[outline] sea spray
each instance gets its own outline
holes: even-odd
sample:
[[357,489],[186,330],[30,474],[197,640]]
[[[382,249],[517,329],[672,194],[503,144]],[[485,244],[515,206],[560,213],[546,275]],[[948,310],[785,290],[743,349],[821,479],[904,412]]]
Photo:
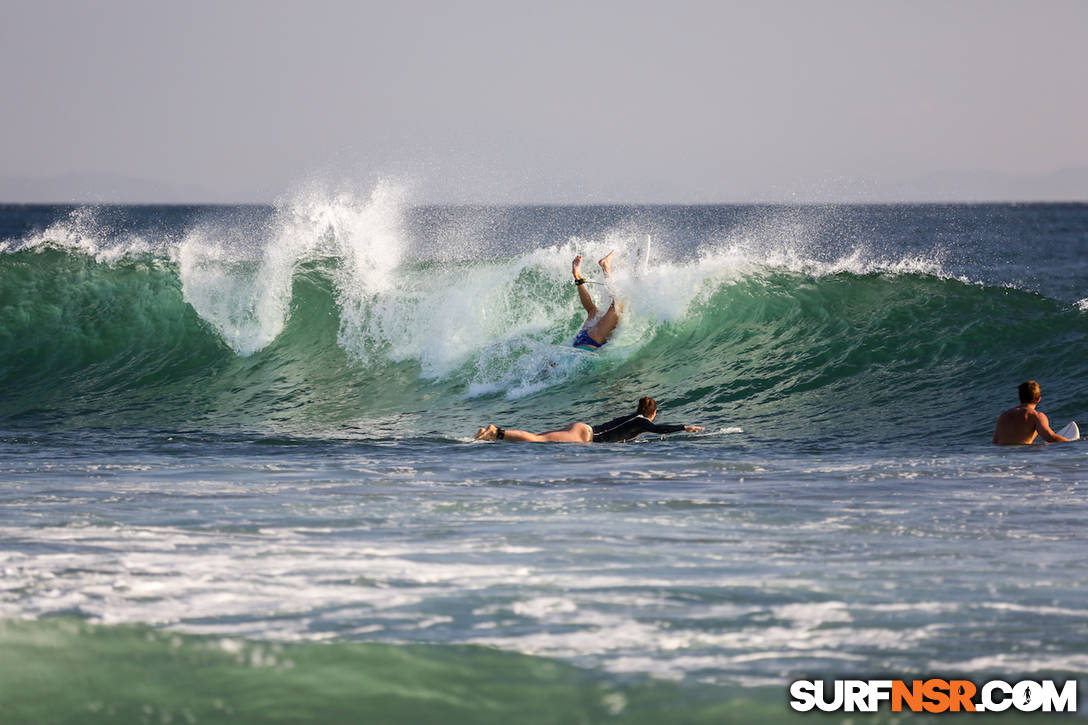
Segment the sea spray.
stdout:
[[[455,224],[456,233],[420,232],[419,217],[435,213],[407,206],[402,189],[380,184],[367,194],[301,191],[272,208],[163,210],[142,225],[124,218],[123,210],[70,210],[23,238],[6,240],[0,259],[0,415],[76,425],[190,422],[202,425],[251,425],[298,429],[386,421],[390,432],[444,432],[459,424],[459,408],[503,411],[525,407],[544,424],[608,415],[648,391],[699,416],[720,415],[727,426],[735,414],[801,429],[825,420],[836,401],[866,405],[849,426],[933,407],[925,382],[938,376],[964,414],[1001,391],[1006,377],[1046,375],[1045,383],[1079,389],[1084,365],[1073,341],[1083,336],[1083,290],[1052,299],[985,268],[954,265],[941,245],[894,250],[887,244],[820,236],[830,223],[796,223],[793,211],[776,227],[774,210],[734,227],[706,225],[697,245],[675,236],[655,241],[651,265],[636,264],[648,228],[667,228],[663,223],[631,224],[609,210],[610,223],[580,227],[588,212],[577,211],[566,228],[547,217],[568,212],[532,209],[472,211],[494,223]],[[594,355],[572,349],[569,343],[586,318],[571,281],[571,258],[583,254],[583,275],[604,282],[595,260],[616,249],[614,288],[625,310],[612,340]],[[463,234],[491,228],[501,238],[481,238],[475,255]],[[609,288],[595,283],[589,290],[601,308],[610,302]],[[549,229],[550,245],[525,246],[539,228]]]
[[319,258],[333,259],[340,265],[335,280],[342,312],[341,342],[361,358],[362,346],[355,345],[351,330],[359,312],[375,292],[390,288],[392,272],[399,262],[400,242],[396,230],[401,207],[399,194],[387,185],[379,184],[367,200],[346,192],[331,194],[317,190],[301,192],[278,203],[270,219],[258,227],[204,226],[190,230],[175,253],[186,301],[223,336],[224,340],[240,355],[250,355],[271,343],[283,330],[289,312],[294,278],[301,264]]
[[20,238],[0,240],[0,254],[27,251],[41,251],[52,249],[86,255],[101,263],[108,264],[149,254],[164,243],[161,233],[157,244],[149,230],[134,231],[117,222],[117,207],[80,206],[71,209],[48,223],[44,228]]
[[364,364],[368,361],[367,313],[376,297],[395,288],[396,282],[394,274],[402,260],[404,244],[401,222],[404,200],[404,191],[388,184],[378,184],[365,204],[360,204],[342,195],[335,205],[319,207],[321,214],[327,219],[331,252],[339,258],[340,264],[336,274],[337,296],[340,308],[339,344],[356,360]]

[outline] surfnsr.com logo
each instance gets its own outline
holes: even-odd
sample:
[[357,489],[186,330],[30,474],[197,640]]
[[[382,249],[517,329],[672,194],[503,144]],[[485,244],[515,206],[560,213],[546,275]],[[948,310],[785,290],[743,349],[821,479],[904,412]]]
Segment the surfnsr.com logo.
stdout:
[[790,706],[794,711],[806,712],[816,709],[826,712],[876,712],[887,703],[892,712],[1001,712],[1011,709],[1023,712],[1077,712],[1077,680],[1067,680],[1059,687],[1053,680],[1008,682],[1001,680],[991,680],[979,686],[969,680],[949,680],[932,678],[925,680],[834,680],[832,684],[821,680],[796,680],[790,686]]

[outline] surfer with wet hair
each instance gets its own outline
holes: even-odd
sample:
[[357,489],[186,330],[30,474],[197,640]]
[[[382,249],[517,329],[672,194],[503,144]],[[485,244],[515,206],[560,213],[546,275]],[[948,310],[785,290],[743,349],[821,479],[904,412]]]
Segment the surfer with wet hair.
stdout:
[[1042,412],[1035,409],[1041,398],[1040,385],[1032,379],[1019,384],[1018,391],[1020,405],[1002,412],[997,420],[992,442],[998,445],[1031,444],[1037,435],[1047,442],[1070,442],[1069,438],[1059,435],[1050,428],[1048,417]]
[[[572,270],[580,301],[587,314],[587,319],[573,341],[573,347],[593,352],[607,343],[619,321],[622,310],[622,304],[618,304],[613,293],[611,303],[605,313],[601,315],[592,297],[586,287],[587,281],[581,275],[582,255],[577,255],[572,262]],[[605,275],[606,283],[611,294],[611,263],[615,250],[612,250],[598,262]]]
[[637,410],[635,414],[620,417],[599,425],[591,426],[581,422],[572,423],[567,428],[536,434],[520,430],[500,428],[492,424],[478,430],[475,438],[479,440],[504,440],[514,442],[623,442],[632,440],[644,433],[668,434],[681,431],[696,432],[704,430],[703,426],[678,424],[668,425],[658,425],[653,423],[657,410],[656,400],[644,396],[638,402]]

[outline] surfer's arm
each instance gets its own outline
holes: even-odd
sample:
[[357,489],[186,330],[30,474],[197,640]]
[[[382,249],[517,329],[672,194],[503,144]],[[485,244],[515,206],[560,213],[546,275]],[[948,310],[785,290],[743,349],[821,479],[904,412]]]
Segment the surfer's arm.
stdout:
[[1070,439],[1057,434],[1050,428],[1048,417],[1042,412],[1036,411],[1035,422],[1035,428],[1042,439],[1048,442],[1070,442]]
[[643,430],[648,433],[667,434],[683,431],[690,432],[696,432],[704,430],[701,426],[681,424],[655,424],[650,421],[646,420],[643,424]]

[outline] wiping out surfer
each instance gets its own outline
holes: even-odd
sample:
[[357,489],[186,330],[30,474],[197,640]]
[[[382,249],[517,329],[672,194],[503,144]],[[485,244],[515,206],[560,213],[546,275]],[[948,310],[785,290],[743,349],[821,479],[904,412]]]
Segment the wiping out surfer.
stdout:
[[573,341],[573,347],[584,350],[595,351],[609,341],[619,321],[623,303],[618,303],[611,282],[611,263],[615,250],[612,250],[598,262],[605,276],[605,285],[612,297],[610,305],[602,316],[586,286],[586,281],[581,274],[582,255],[576,256],[572,262],[572,271],[581,303],[587,314],[587,319]]
[[563,429],[536,434],[521,430],[499,428],[493,424],[479,429],[475,437],[479,440],[504,440],[514,442],[624,442],[632,440],[644,433],[668,434],[682,431],[697,432],[704,430],[703,426],[679,424],[668,424],[658,425],[653,423],[657,410],[656,400],[644,396],[638,402],[637,410],[635,414],[620,417],[599,425],[592,426],[581,422],[575,422]]
[[1020,405],[1005,411],[998,418],[993,436],[992,443],[1000,445],[1031,444],[1037,435],[1047,442],[1067,442],[1071,440],[1056,433],[1050,427],[1048,417],[1042,412],[1035,409],[1041,398],[1041,390],[1039,384],[1032,379],[1019,384],[1018,391]]

